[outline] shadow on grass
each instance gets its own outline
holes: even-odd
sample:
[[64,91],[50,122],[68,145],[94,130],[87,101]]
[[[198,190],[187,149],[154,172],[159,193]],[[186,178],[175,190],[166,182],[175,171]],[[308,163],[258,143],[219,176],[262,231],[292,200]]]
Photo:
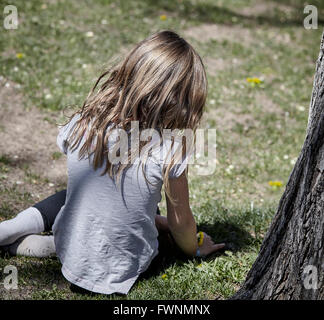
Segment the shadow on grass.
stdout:
[[[218,222],[214,224],[199,224],[198,229],[207,233],[211,236],[216,243],[225,242],[226,246],[225,248],[214,253],[207,257],[210,260],[224,254],[227,250],[234,252],[241,250],[252,244],[255,240],[248,232],[234,223],[226,222]],[[148,280],[153,277],[157,276],[170,266],[176,263],[176,264],[181,265],[192,260],[186,256],[176,244],[170,233],[166,232],[160,232],[158,239],[159,243],[159,254],[154,258],[149,267],[145,272],[141,273],[136,282],[144,280]],[[82,295],[87,295],[92,297],[96,296],[100,296],[100,294],[93,293],[73,285],[71,285],[70,288],[72,292]],[[126,297],[125,295],[119,294],[114,294],[109,297]]]
[[[305,1],[303,0],[270,0],[273,2],[283,5],[298,9],[303,9],[306,5]],[[324,7],[322,0],[312,0],[311,4],[315,6],[320,9],[323,9]]]
[[0,251],[0,268],[2,268],[6,265],[12,265],[17,267],[20,285],[19,286],[19,290],[23,291],[25,286],[20,284],[27,284],[27,288],[30,284],[35,285],[35,291],[42,289],[46,289],[50,288],[54,285],[58,286],[62,286],[66,281],[63,277],[61,271],[61,264],[56,256],[52,257],[42,258],[33,258],[18,256],[13,256],[1,248]]
[[[127,296],[120,294],[115,294],[107,296],[91,292],[71,284],[65,280],[60,271],[61,265],[57,257],[42,259],[30,259],[28,258],[24,261],[19,261],[19,274],[22,279],[28,279],[28,283],[37,283],[35,290],[44,289],[51,291],[54,284],[59,288],[65,288],[67,294],[74,294],[91,298],[91,297],[116,298],[122,299]],[[225,242],[227,247],[207,257],[207,259],[211,260],[223,254],[228,250],[235,252],[243,249],[253,243],[254,239],[250,234],[236,224],[229,222],[218,222],[214,224],[209,224],[205,223],[198,226],[198,230],[204,231],[210,235],[216,243]],[[153,277],[157,276],[169,267],[174,264],[182,265],[190,260],[180,249],[175,243],[170,233],[164,232],[160,232],[158,239],[159,241],[159,254],[155,257],[147,270],[139,276],[136,282],[149,279]],[[0,250],[0,258],[5,259],[0,264],[8,263],[11,259],[8,253]],[[14,265],[19,257],[12,257],[13,261],[9,262]],[[19,295],[24,297],[24,288],[22,287]]]
[[[228,222],[218,222],[214,224],[208,224],[206,223],[198,225],[198,229],[205,232],[210,235],[215,243],[224,243],[226,244],[225,248],[218,251],[208,256],[207,259],[210,260],[226,253],[224,251],[230,251],[235,252],[243,249],[252,244],[255,240],[247,231],[235,224]],[[159,253],[155,259],[152,262],[149,268],[139,276],[138,281],[156,276],[160,274],[170,266],[176,263],[180,265],[190,261],[191,259],[187,257],[175,243],[172,237],[169,233],[164,232],[159,234]]]
[[31,164],[35,162],[35,157],[29,154],[19,154],[19,157],[15,158],[14,158],[7,154],[4,154],[0,156],[0,165],[1,163],[3,164],[13,168],[27,169],[29,166]]
[[[247,23],[250,25],[268,25],[276,27],[291,26],[297,26],[302,27],[305,16],[303,12],[304,6],[305,6],[302,0],[294,1],[285,0],[287,1],[273,1],[291,7],[294,11],[294,16],[289,17],[278,7],[278,9],[274,11],[274,15],[269,15],[269,11],[265,11],[265,13],[259,14],[253,14],[253,6],[251,6],[251,14],[242,14],[238,12],[235,12],[227,8],[210,3],[195,2],[193,5],[191,2],[182,1],[180,6],[176,1],[172,2],[167,2],[163,0],[145,0],[145,1],[150,9],[159,10],[163,10],[177,14],[180,17],[184,19],[194,20],[200,23],[218,23],[232,25],[234,20],[236,23]],[[319,0],[316,5],[320,9],[324,9],[324,5]],[[318,22],[322,24],[324,20],[319,17]]]

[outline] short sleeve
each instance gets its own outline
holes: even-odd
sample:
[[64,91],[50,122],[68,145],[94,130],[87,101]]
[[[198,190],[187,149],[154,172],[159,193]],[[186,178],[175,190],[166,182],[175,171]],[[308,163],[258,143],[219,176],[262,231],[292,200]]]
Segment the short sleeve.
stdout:
[[187,167],[191,162],[193,151],[192,149],[186,152],[181,148],[181,140],[175,140],[175,141],[171,150],[171,141],[168,141],[168,142],[164,144],[163,151],[164,149],[162,160],[163,158],[162,164],[161,162],[162,168],[166,166],[170,163],[171,159],[171,155],[175,155],[175,162],[169,172],[169,177],[170,179],[174,178],[178,178],[184,172]]
[[68,144],[67,142],[70,134],[79,116],[77,113],[67,124],[59,128],[59,132],[57,138],[57,144],[60,150],[65,154],[67,154]]
[[171,169],[169,173],[169,178],[177,178],[184,172],[188,165],[187,160],[189,159],[185,159],[179,164],[174,165]]

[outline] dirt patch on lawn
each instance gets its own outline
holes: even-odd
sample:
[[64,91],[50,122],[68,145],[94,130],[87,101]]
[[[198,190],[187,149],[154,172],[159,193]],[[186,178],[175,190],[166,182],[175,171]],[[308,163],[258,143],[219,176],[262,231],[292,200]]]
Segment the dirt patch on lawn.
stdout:
[[187,37],[193,39],[202,43],[206,43],[212,40],[220,42],[226,41],[231,42],[236,42],[249,47],[253,46],[253,44],[263,44],[262,38],[272,41],[278,44],[281,44],[293,46],[297,46],[298,42],[302,41],[304,29],[297,27],[293,35],[281,28],[271,27],[270,26],[265,29],[263,27],[249,28],[236,24],[231,25],[215,24],[210,23],[208,24],[203,24],[186,29],[183,33],[184,37]]
[[[222,58],[214,58],[210,57],[206,56],[208,57],[203,57],[203,61],[205,66],[206,66],[206,70],[211,76],[215,76],[221,71],[222,71],[229,67],[227,66],[230,64],[235,64],[231,61],[229,61]],[[236,58],[235,63],[236,61],[235,65],[238,65],[237,60]]]
[[291,7],[291,6],[276,2],[269,1],[265,1],[263,2],[259,2],[252,5],[254,6],[241,8],[240,9],[239,11],[237,10],[238,13],[245,16],[249,17],[250,16],[269,16],[269,14],[277,12],[282,12],[286,14],[287,15],[291,15],[295,12],[295,8]]
[[[1,185],[6,188],[17,187],[19,192],[29,192],[37,200],[54,192],[56,187],[60,186],[66,182],[66,169],[65,156],[60,157],[59,150],[56,144],[56,138],[58,130],[55,124],[56,119],[53,114],[41,111],[35,108],[26,109],[23,104],[23,97],[19,90],[19,85],[0,77],[0,156],[7,161],[7,169],[1,177]],[[5,201],[0,198],[1,202]]]
[[242,126],[243,131],[249,131],[250,129],[259,127],[260,121],[256,119],[255,114],[255,107],[259,109],[258,113],[271,114],[275,114],[281,117],[285,117],[285,112],[267,95],[263,91],[255,92],[255,98],[254,96],[255,104],[250,112],[246,112],[248,111],[241,108],[233,107],[229,105],[227,106],[217,106],[213,108],[209,108],[208,113],[204,118],[206,122],[206,117],[216,120],[216,129],[222,132],[231,131],[231,135],[236,133],[232,130],[238,125]]
[[267,96],[264,92],[260,91],[261,92],[256,93],[255,100],[260,108],[262,108],[263,111],[269,113],[274,113],[280,116],[284,116],[284,111],[275,103],[274,103],[272,99]]
[[211,40],[223,41],[225,40],[230,41],[241,42],[247,44],[252,43],[254,40],[253,36],[254,32],[250,29],[237,25],[230,25],[232,26],[217,24],[203,24],[198,26],[192,27],[184,31],[184,36],[189,37],[201,42],[207,42]]

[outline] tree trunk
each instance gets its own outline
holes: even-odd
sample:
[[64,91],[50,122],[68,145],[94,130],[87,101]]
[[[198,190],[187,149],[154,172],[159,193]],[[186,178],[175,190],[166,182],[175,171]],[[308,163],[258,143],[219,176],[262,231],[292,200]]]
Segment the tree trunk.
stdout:
[[317,63],[310,108],[306,138],[299,157],[291,174],[276,214],[262,244],[259,254],[242,287],[231,299],[324,299],[324,82],[324,33],[323,33],[319,57]]

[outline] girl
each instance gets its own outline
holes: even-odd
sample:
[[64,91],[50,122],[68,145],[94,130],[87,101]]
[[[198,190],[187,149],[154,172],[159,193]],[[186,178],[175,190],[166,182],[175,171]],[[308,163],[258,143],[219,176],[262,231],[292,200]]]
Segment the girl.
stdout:
[[[204,256],[222,248],[225,244],[215,244],[207,234],[203,233],[198,246],[196,224],[189,205],[189,196],[186,172],[189,147],[173,137],[166,139],[161,133],[166,129],[196,129],[202,116],[207,93],[207,80],[202,60],[189,43],[172,31],[163,31],[154,34],[138,44],[121,63],[101,75],[82,107],[59,132],[57,143],[63,153],[67,154],[68,176],[67,191],[62,191],[23,211],[14,218],[0,224],[0,244],[12,252],[35,256],[45,256],[55,252],[62,263],[62,273],[67,280],[77,286],[93,292],[108,294],[117,292],[127,294],[139,275],[146,270],[158,252],[158,231],[169,231],[178,247],[188,256]],[[163,182],[166,191],[167,218],[156,214]],[[131,136],[137,130],[138,134],[147,138],[135,144]],[[35,234],[53,229],[54,237]],[[158,133],[148,138],[147,131],[151,129]]]

